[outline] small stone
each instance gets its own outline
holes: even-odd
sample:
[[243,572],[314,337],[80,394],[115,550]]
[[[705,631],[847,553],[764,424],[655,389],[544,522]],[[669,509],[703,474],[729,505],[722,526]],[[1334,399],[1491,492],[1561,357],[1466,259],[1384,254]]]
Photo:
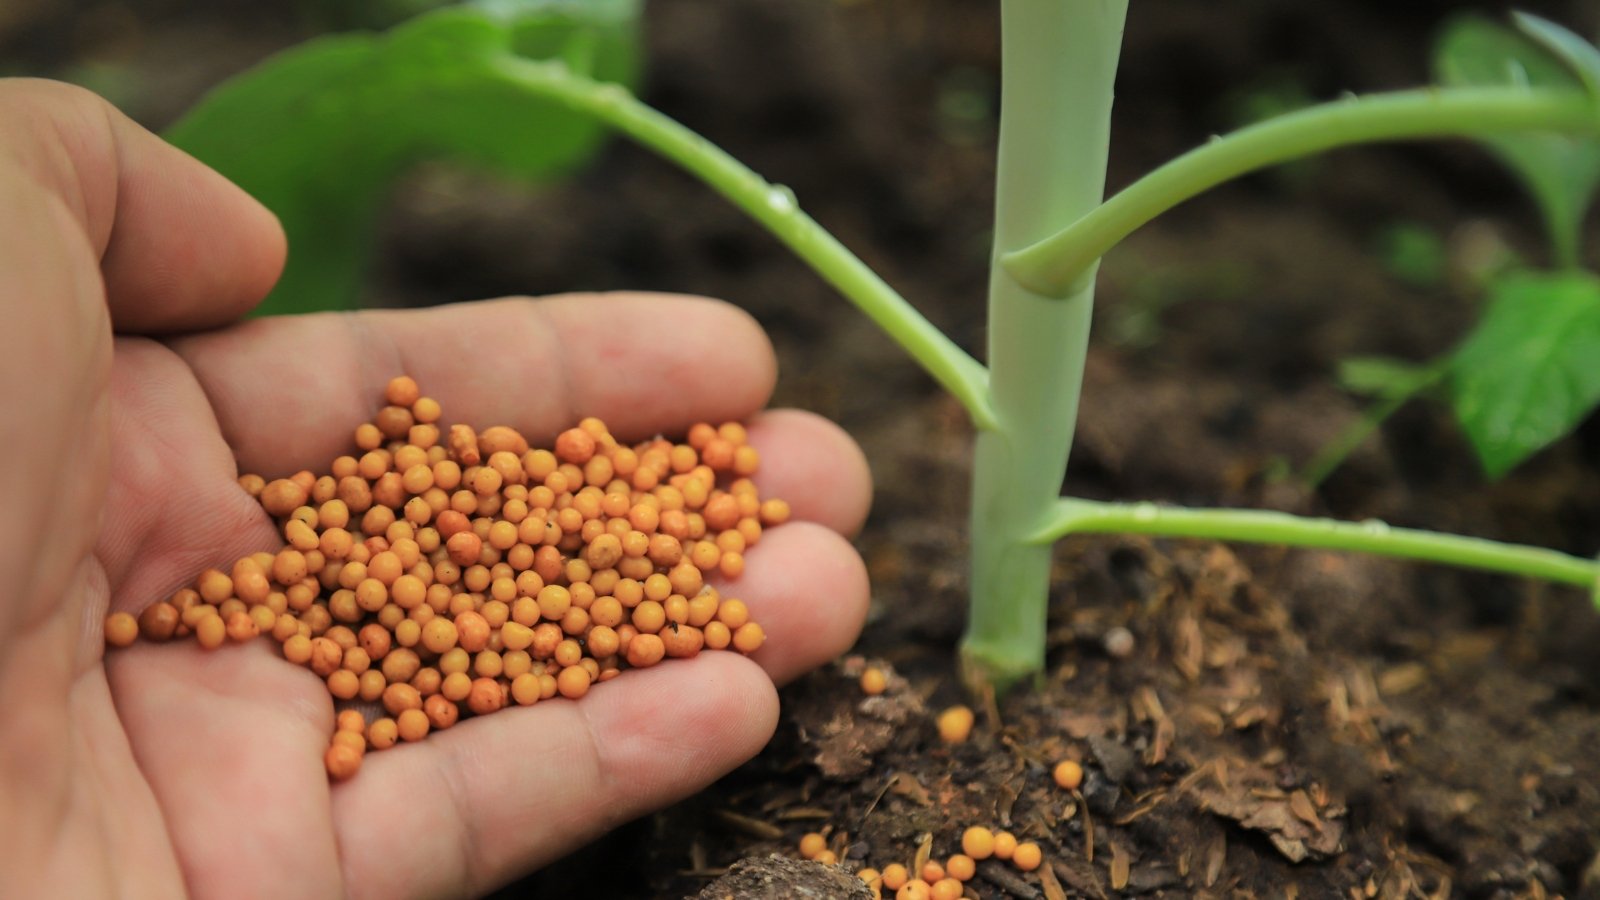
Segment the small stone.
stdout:
[[1103,646],[1107,655],[1115,659],[1124,659],[1131,655],[1135,648],[1135,638],[1131,631],[1122,626],[1116,626],[1106,632],[1103,638]]

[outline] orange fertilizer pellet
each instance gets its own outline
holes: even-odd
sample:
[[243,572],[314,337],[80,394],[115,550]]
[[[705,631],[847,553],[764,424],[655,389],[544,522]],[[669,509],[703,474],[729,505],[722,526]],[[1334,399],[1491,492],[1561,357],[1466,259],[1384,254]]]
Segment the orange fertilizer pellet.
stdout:
[[304,471],[272,481],[246,474],[238,481],[275,519],[286,546],[199,573],[193,583],[137,615],[117,612],[106,618],[106,643],[112,647],[192,636],[207,650],[268,634],[281,645],[284,659],[315,671],[337,702],[377,704],[389,715],[369,721],[345,704],[325,755],[326,770],[335,781],[355,775],[367,749],[384,750],[450,728],[460,719],[560,697],[577,699],[621,672],[724,647],[751,654],[766,640],[744,602],[721,596],[707,579],[736,576],[762,529],[788,519],[788,504],[758,497],[750,478],[760,458],[741,424],[696,424],[684,444],[658,438],[631,447],[618,442],[597,418],[560,433],[551,449],[534,448],[512,427],[437,426],[442,410],[409,376],[390,380],[379,413],[354,430],[352,452],[331,462],[327,476]]

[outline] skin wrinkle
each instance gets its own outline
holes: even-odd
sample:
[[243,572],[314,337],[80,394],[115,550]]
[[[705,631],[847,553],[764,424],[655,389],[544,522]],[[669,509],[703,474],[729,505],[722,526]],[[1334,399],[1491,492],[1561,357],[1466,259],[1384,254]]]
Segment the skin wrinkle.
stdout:
[[[575,360],[568,359],[568,344],[558,339],[555,328],[551,326],[549,312],[539,312],[544,326],[538,330],[544,345],[536,359],[554,359],[556,363],[553,367],[559,383],[558,388],[552,392],[547,392],[547,396],[552,394],[561,400],[561,413],[557,421],[566,422],[575,422],[578,417],[575,408],[575,384],[571,372]],[[592,295],[580,295],[586,298]]]
[[[91,414],[62,421],[54,442],[40,448],[50,432],[36,428],[31,441],[36,463],[48,467],[46,472],[14,486],[21,495],[18,499],[20,507],[41,510],[33,515],[43,533],[69,536],[67,540],[46,542],[41,559],[35,558],[32,565],[15,566],[29,579],[20,584],[22,597],[47,597],[59,595],[59,591],[50,589],[45,582],[65,580],[72,560],[83,552],[71,537],[85,533],[76,527],[63,530],[62,515],[69,515],[74,504],[61,502],[61,497],[51,495],[50,485],[77,480],[63,477],[76,446],[72,436],[92,433],[93,411],[100,405],[84,396],[105,383],[102,372],[108,369],[101,358],[110,356],[99,337],[110,330],[101,310],[99,316],[88,304],[77,302],[84,293],[75,282],[66,288],[74,301],[68,305],[69,312],[79,310],[88,314],[80,317],[91,320],[54,329],[66,346],[59,349],[43,348],[44,355],[84,356],[95,361],[88,371],[59,386],[67,395],[53,412],[89,410]],[[42,600],[22,605],[22,616],[11,623],[10,629],[23,640],[55,613],[60,603]],[[61,209],[64,202],[58,195],[46,193],[42,198],[48,209]],[[79,353],[74,335],[89,334],[92,344]],[[73,229],[63,236],[81,236],[81,230]],[[28,493],[39,495],[30,503]]]
[[[481,838],[475,819],[463,803],[468,793],[460,761],[470,761],[454,741],[442,748],[437,741],[431,743],[426,741],[407,747],[410,752],[426,751],[437,763],[424,767],[428,771],[438,773],[448,784],[449,811],[456,824],[455,870],[444,881],[450,885],[475,881],[473,864]],[[349,896],[369,896],[362,893],[370,885],[352,874],[351,864],[371,864],[364,860],[351,858],[350,850],[341,839],[336,844],[342,883],[355,889]],[[336,787],[332,803],[335,836],[344,831],[337,826],[341,819],[341,808],[349,806],[351,800],[341,802],[341,794],[347,795],[357,787],[347,783]],[[400,765],[406,762],[402,759],[374,761],[378,764]],[[450,765],[451,758],[457,759],[457,766]],[[414,767],[423,761],[417,759],[412,761]],[[483,889],[474,884],[474,893]],[[382,891],[382,896],[389,896],[389,891]]]
[[[464,742],[452,742],[444,752],[458,763],[444,766],[445,778],[450,784],[451,809],[460,826],[458,842],[458,868],[461,878],[469,883],[474,894],[480,893],[487,887],[477,875],[487,868],[481,858],[481,848],[485,846],[481,821],[465,806],[468,793],[466,781],[469,771],[481,769],[481,754],[467,752],[469,748],[463,746]],[[593,734],[587,736],[593,743]]]
[[[474,893],[480,893],[489,887],[478,873],[499,870],[504,867],[485,857],[483,849],[487,846],[481,822],[464,803],[469,794],[467,777],[484,770],[482,754],[461,740],[449,744],[444,752],[456,761],[456,766],[446,768],[451,772],[453,809],[464,826],[460,844],[462,877],[470,882]],[[599,779],[600,769],[597,763],[599,747],[596,737],[585,721],[582,732],[586,750],[577,756],[585,764],[585,771],[577,777],[567,774],[563,781],[574,782]],[[550,715],[560,714],[567,722],[563,725],[548,729],[553,733],[571,733],[575,731],[570,720],[575,717],[572,709],[557,706]]]
[[198,388],[205,400],[205,406],[225,445],[229,448],[230,456],[236,457],[238,442],[232,432],[231,421],[217,415],[216,411],[223,408],[229,398],[216,396],[215,388],[197,373],[191,364],[178,349],[165,342],[157,342],[159,346],[171,353],[183,366],[194,385]]
[[[245,703],[256,716],[277,722],[275,739],[306,752],[304,757],[296,753],[261,773],[269,790],[255,792],[254,797],[271,797],[279,777],[291,785],[314,773],[315,783],[324,783],[319,753],[332,729],[332,713],[319,679],[304,669],[276,670],[276,652],[260,641],[225,649],[236,658],[224,661],[195,646],[169,646],[141,645],[119,654],[113,669],[122,694],[134,698],[135,713],[146,715],[177,704],[192,709],[212,709]],[[204,860],[196,861],[194,847],[180,847],[176,857],[190,894],[201,894],[201,888],[215,888],[219,867],[226,872],[227,860],[220,867],[213,853],[202,853]],[[135,738],[132,746],[141,771],[156,771],[156,785],[172,780],[170,769],[162,773],[159,759],[152,759],[152,742]],[[186,664],[172,654],[186,654],[221,672],[200,672],[196,678],[165,677],[167,668],[175,671]],[[299,683],[266,693],[248,691],[251,683],[272,668],[271,679],[285,678]],[[308,819],[296,830],[332,834],[331,804],[321,804],[323,815],[320,820]],[[184,790],[157,790],[158,805],[171,817],[171,804],[193,800]],[[215,729],[195,731],[192,721],[177,723],[191,740],[204,745],[216,736]],[[310,717],[303,716],[305,696],[315,696],[318,702]],[[275,842],[284,838],[282,830],[272,830],[266,836]],[[144,670],[153,665],[160,669],[155,680]],[[338,875],[331,869],[309,873],[320,876]],[[231,779],[226,785],[233,791],[242,783]],[[306,892],[290,892],[284,896],[307,896]],[[120,717],[130,712],[119,708]],[[217,808],[206,812],[215,817]]]
[[[104,619],[105,611],[98,602],[94,603],[85,602],[80,610],[79,638],[74,655],[73,678],[80,678],[94,669],[103,658],[104,646]],[[74,584],[83,583],[83,595],[97,598],[108,597],[110,593],[110,581],[103,565],[97,558],[91,555],[83,560]]]
[[[17,822],[26,821],[31,827],[49,823],[58,817],[65,818],[65,806],[60,801],[71,787],[66,771],[49,765],[56,756],[50,748],[67,746],[73,730],[71,721],[55,721],[48,713],[54,708],[48,704],[35,704],[31,709],[27,704],[12,702],[5,703],[9,715],[7,740],[0,746],[0,761],[23,775],[11,775],[23,790],[8,797],[7,807],[0,807],[0,817],[12,812]],[[6,678],[6,687],[26,696],[37,696],[41,687],[38,666],[30,665],[24,669],[29,675]],[[34,653],[23,657],[24,663],[38,656],[50,657],[45,644],[23,645]],[[30,799],[36,801],[30,806],[25,802]]]
[[[166,816],[147,781],[141,777],[134,777],[131,785],[148,807],[153,807],[161,827],[129,836],[112,823],[109,812],[103,811],[93,816],[104,846],[112,847],[127,843],[123,838],[132,836],[134,845],[157,834],[162,838],[159,842],[170,855],[172,850],[166,827]],[[79,731],[84,740],[72,742],[82,755],[86,755],[101,784],[93,793],[100,796],[108,796],[119,780],[109,766],[111,762],[106,753],[107,743],[104,739],[91,741]],[[75,682],[72,702],[81,709],[98,701],[114,710],[114,699],[103,671],[81,674]],[[125,735],[119,734],[118,750],[131,753],[131,747]],[[76,778],[71,781],[80,798],[84,789],[81,780]],[[76,719],[81,721],[95,711],[88,710]]]
[[76,140],[81,131],[64,120],[70,115],[81,115],[80,102],[72,95],[80,89],[51,86],[51,90],[67,97],[55,110],[46,110],[44,104],[25,99],[16,134],[30,134],[32,138],[22,149],[35,152],[10,154],[23,170],[35,176],[30,182],[52,188],[46,192],[61,199],[98,257],[103,248],[106,229],[98,236],[90,233],[90,223],[95,221],[90,198],[109,189],[114,198],[116,188],[113,179],[100,178],[93,191],[85,187],[86,176],[93,179],[105,166],[84,166],[79,163],[83,142]]
[[[135,537],[130,546],[101,546],[97,555],[133,560],[146,558],[149,544],[157,532],[154,524],[160,518],[161,506],[137,488],[148,480],[143,474],[147,469],[160,469],[159,455],[153,451],[141,453],[137,457],[125,450],[119,457],[119,465],[113,469],[112,482],[108,487],[108,499],[115,499],[116,492],[125,491],[137,495],[129,505],[137,518],[120,530]],[[114,414],[112,430],[133,430],[139,434],[125,435],[122,444],[142,449],[147,441],[155,440],[170,451],[177,450],[166,443],[163,430],[148,428],[144,417],[124,416],[120,421]],[[122,582],[127,565],[117,565],[115,574],[118,582]],[[123,608],[114,595],[111,602],[111,609]],[[140,473],[130,474],[129,468],[136,465],[141,467]],[[173,591],[181,585],[173,584]]]
[[[67,786],[68,800],[63,806],[65,814],[57,823],[55,838],[50,843],[57,846],[79,843],[77,835],[67,834],[76,823],[84,821],[86,811],[91,827],[101,835],[96,843],[100,846],[112,846],[105,813],[97,814],[92,810],[85,810],[85,787],[82,780],[75,778],[69,780]],[[78,763],[87,754],[89,765],[93,766],[94,756],[77,738],[78,734],[74,731],[69,737],[70,753],[74,760],[73,771],[80,771]],[[90,780],[102,774],[97,768],[90,773]]]
[[[132,546],[99,546],[97,552],[114,560],[112,609],[135,612],[185,585],[195,572],[210,566],[220,566],[249,552],[278,549],[282,544],[269,520],[257,503],[241,490],[220,503],[215,496],[186,481],[176,494],[161,485],[172,482],[164,465],[179,459],[192,468],[197,462],[209,468],[225,448],[190,447],[177,443],[176,435],[190,427],[217,427],[213,407],[205,405],[203,421],[195,421],[196,404],[182,405],[182,394],[192,389],[203,396],[204,390],[188,367],[170,348],[144,338],[123,338],[118,343],[129,363],[161,368],[163,379],[152,383],[154,391],[142,391],[128,399],[141,406],[152,403],[152,396],[171,398],[171,402],[156,401],[157,415],[124,416],[117,424],[118,445],[157,448],[146,456],[156,463],[135,473],[122,466],[115,490],[128,492],[127,499],[115,505],[134,511],[135,521],[118,521],[118,532],[138,535]],[[171,536],[154,525],[176,509],[210,509],[213,517],[209,522],[190,523],[193,535],[207,538],[197,543],[170,545]],[[208,538],[215,534],[238,534],[244,537],[223,550]],[[137,563],[142,568],[134,574],[127,571]],[[232,452],[225,454],[231,471]]]
[[[111,214],[98,218],[106,223],[103,232],[93,236],[93,244],[97,249],[97,258],[104,262],[113,236],[118,233],[118,222],[123,190],[122,175],[127,171],[129,156],[124,151],[117,125],[113,118],[114,108],[108,104],[97,102],[93,95],[85,91],[89,98],[86,102],[100,113],[100,122],[111,159],[116,162],[111,170],[116,173],[116,177],[108,178],[109,186],[103,193],[95,192],[94,196],[104,197]],[[81,186],[86,183],[87,174],[82,166],[76,166],[77,170],[74,183]]]
[[[382,365],[368,351],[359,354],[360,377],[353,382],[361,386],[361,397],[382,397],[387,384],[396,374],[411,375],[411,369],[407,366],[405,357],[391,334],[373,328],[369,319],[354,312],[339,313],[341,324],[351,333],[351,345],[362,348],[381,347],[384,359]],[[348,426],[352,432],[360,422]]]

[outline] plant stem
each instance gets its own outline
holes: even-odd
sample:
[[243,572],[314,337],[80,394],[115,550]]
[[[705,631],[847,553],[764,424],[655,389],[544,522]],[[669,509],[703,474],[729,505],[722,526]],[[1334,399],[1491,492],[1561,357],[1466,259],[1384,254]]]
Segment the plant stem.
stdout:
[[1390,417],[1419,393],[1437,384],[1448,371],[1453,356],[1448,355],[1431,364],[1401,389],[1372,405],[1360,419],[1344,430],[1331,442],[1322,448],[1306,466],[1300,477],[1306,485],[1313,488],[1319,485],[1358,447]]
[[1082,279],[1064,301],[1041,295],[1021,285],[998,265],[1000,259],[1091,212],[1103,199],[1114,83],[1127,0],[1002,0],[1002,89],[993,267],[989,287],[989,354],[993,400],[999,428],[978,434],[971,511],[972,568],[969,628],[961,646],[968,682],[1002,688],[1043,669],[1051,548],[1029,541],[1029,532],[1059,496],[1075,424],[1093,299],[1093,280]]
[[621,86],[597,82],[572,73],[565,65],[506,56],[497,67],[509,85],[592,116],[682,167],[765,227],[901,345],[942,386],[964,406],[978,430],[994,428],[996,421],[988,390],[989,375],[985,367],[943,334],[856,256],[800,209],[792,192],[779,185],[773,185],[704,138],[670,118],[639,101]]
[[1073,498],[1060,498],[1045,524],[1033,533],[1033,540],[1046,547],[1065,535],[1079,533],[1133,533],[1173,537],[1191,537],[1362,552],[1540,578],[1594,589],[1600,585],[1600,562],[1537,547],[1390,526],[1377,520],[1356,523],[1323,518],[1307,518],[1274,511],[1166,507],[1151,503],[1109,503]]
[[1352,144],[1432,137],[1477,137],[1513,131],[1600,131],[1600,119],[1591,100],[1579,92],[1506,88],[1430,88],[1373,95],[1327,103],[1278,117],[1218,138],[1150,172],[1099,207],[1051,235],[1005,255],[1002,262],[1015,278],[1040,295],[1067,297],[1091,276],[1093,264],[1126,236],[1161,213],[1225,181],[1263,167]]

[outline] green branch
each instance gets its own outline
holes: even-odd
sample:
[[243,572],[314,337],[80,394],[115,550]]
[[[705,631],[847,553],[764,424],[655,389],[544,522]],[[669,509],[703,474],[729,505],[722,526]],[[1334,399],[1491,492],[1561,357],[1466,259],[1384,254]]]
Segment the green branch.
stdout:
[[1152,171],[1091,212],[1051,236],[1006,255],[1001,262],[1012,277],[1036,293],[1067,297],[1091,271],[1094,263],[1121,240],[1159,214],[1223,182],[1258,169],[1343,146],[1370,142],[1439,137],[1475,137],[1511,131],[1600,131],[1600,119],[1591,100],[1579,92],[1505,88],[1430,88],[1366,96],[1327,103],[1278,117],[1213,140]]
[[942,386],[964,405],[976,427],[983,431],[996,427],[987,369],[943,334],[877,275],[798,207],[792,191],[768,182],[704,138],[643,103],[619,86],[597,82],[573,74],[563,65],[508,57],[497,67],[508,82],[528,92],[592,116],[682,167],[765,227],[900,344]]
[[1314,488],[1318,486],[1393,415],[1420,393],[1438,384],[1448,372],[1454,357],[1448,355],[1426,367],[1411,381],[1371,406],[1356,422],[1346,428],[1332,441],[1321,449],[1305,467],[1299,478],[1308,486]]
[[1049,520],[1034,533],[1034,540],[1045,545],[1073,533],[1134,533],[1170,537],[1189,537],[1354,551],[1539,578],[1583,587],[1595,592],[1600,606],[1600,562],[1542,548],[1391,526],[1376,520],[1356,523],[1323,518],[1306,518],[1275,511],[1187,508],[1159,506],[1153,503],[1109,503],[1062,497]]

